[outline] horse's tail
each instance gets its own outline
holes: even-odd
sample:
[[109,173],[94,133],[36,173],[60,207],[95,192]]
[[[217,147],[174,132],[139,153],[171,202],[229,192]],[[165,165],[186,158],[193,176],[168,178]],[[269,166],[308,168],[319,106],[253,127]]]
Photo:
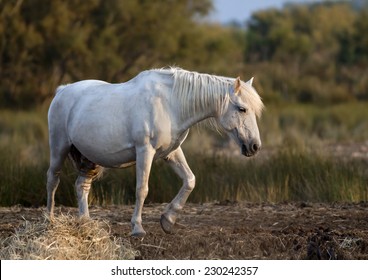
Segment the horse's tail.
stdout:
[[58,86],[55,92],[55,95],[62,92],[69,84],[65,84],[67,85],[62,85]]

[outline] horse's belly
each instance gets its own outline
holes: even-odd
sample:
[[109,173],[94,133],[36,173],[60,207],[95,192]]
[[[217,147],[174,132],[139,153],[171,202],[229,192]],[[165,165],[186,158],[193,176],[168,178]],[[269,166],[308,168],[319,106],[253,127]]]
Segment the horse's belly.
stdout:
[[134,162],[130,162],[121,164],[122,165],[116,166],[119,168],[126,168],[136,164],[135,160]]
[[129,150],[120,151],[113,154],[102,156],[107,158],[103,158],[101,162],[103,164],[106,166],[123,168],[128,167],[135,164],[136,160],[136,156],[135,149],[127,149]]
[[135,147],[131,145],[125,145],[119,144],[114,143],[115,145],[110,144],[108,140],[102,141],[99,144],[99,139],[83,139],[82,141],[78,141],[78,139],[74,139],[73,144],[81,153],[84,156],[89,160],[101,166],[109,168],[114,168],[118,167],[121,168],[130,166],[135,164],[136,158],[136,154]]
[[117,121],[113,118],[109,121],[96,117],[97,114],[93,114],[88,118],[83,119],[83,121],[71,120],[68,130],[69,137],[74,146],[88,159],[93,162],[104,167],[120,167],[134,164],[136,160],[136,155],[134,142],[128,132],[127,128],[123,126],[119,126]]
[[121,151],[113,153],[114,154],[108,153],[102,154],[97,151],[90,155],[86,155],[87,158],[99,165],[110,168],[123,168],[128,167],[135,164],[136,158],[135,149],[129,149],[127,150]]

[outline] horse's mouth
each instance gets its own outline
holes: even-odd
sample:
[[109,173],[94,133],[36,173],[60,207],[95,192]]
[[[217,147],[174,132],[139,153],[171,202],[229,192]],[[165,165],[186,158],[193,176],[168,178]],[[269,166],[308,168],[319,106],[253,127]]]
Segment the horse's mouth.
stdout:
[[247,145],[243,144],[242,143],[241,150],[242,154],[247,157],[251,157],[255,155],[259,151],[260,147],[260,146],[261,145],[253,144],[248,147]]
[[234,131],[236,132],[232,134],[232,135],[235,140],[241,147],[241,151],[242,155],[247,156],[245,157],[250,157],[254,156],[258,152],[260,148],[260,144],[256,144],[258,143],[255,141],[250,141],[252,142],[248,145],[246,144],[240,139],[238,130],[235,127]]
[[244,144],[242,144],[241,148],[241,152],[244,156],[249,157],[253,156],[254,154],[252,153],[248,150],[246,145]]

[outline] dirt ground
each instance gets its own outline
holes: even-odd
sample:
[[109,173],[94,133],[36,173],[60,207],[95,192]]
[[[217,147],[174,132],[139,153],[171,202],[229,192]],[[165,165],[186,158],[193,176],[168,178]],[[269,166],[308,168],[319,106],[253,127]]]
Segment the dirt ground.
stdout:
[[[130,220],[133,210],[133,206],[90,207],[90,212],[92,219],[101,219],[109,221],[112,235],[128,239],[134,248],[140,252],[138,259],[368,259],[368,202],[354,203],[335,203],[331,204],[313,203],[291,203],[271,204],[267,203],[259,204],[224,201],[217,203],[195,204],[187,204],[178,220],[173,234],[166,234],[161,230],[159,220],[165,204],[149,204],[144,206],[143,223],[147,234],[144,240],[130,237]],[[43,219],[44,208],[31,208],[13,207],[11,208],[0,208],[0,239],[11,235],[24,219],[31,221]],[[77,216],[77,208],[57,207],[57,213],[69,213]]]

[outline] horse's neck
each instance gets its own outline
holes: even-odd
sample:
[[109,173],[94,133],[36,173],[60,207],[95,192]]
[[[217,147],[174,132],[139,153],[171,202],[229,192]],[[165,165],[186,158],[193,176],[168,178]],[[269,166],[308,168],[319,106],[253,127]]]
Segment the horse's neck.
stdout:
[[[171,84],[172,91],[167,98],[171,101],[169,105],[177,123],[180,128],[186,130],[197,123],[198,123],[209,118],[215,118],[220,115],[222,110],[227,103],[229,85],[229,81],[224,79],[223,81],[219,78],[213,79],[208,75],[204,75],[185,71],[181,72],[178,69],[177,75],[173,75],[172,72],[167,73],[158,72],[162,81],[167,84]],[[189,84],[194,82],[196,84]]]
[[[220,116],[221,112],[220,107],[219,109],[218,106],[211,105],[213,106],[205,106],[200,110],[192,111],[192,113],[184,113],[186,114],[178,113],[181,114],[180,119],[180,121],[183,127],[183,129],[187,130],[188,129],[196,124],[206,120],[210,118],[216,118]],[[220,96],[222,94],[226,95],[225,94],[227,93],[223,93],[219,94],[219,98],[224,98]],[[202,93],[198,92],[194,94],[200,94]],[[179,112],[181,111],[180,109]]]
[[215,117],[216,114],[213,112],[202,112],[199,114],[197,114],[190,116],[181,117],[181,126],[183,130],[186,130],[198,123],[199,123],[209,118],[214,117]]

